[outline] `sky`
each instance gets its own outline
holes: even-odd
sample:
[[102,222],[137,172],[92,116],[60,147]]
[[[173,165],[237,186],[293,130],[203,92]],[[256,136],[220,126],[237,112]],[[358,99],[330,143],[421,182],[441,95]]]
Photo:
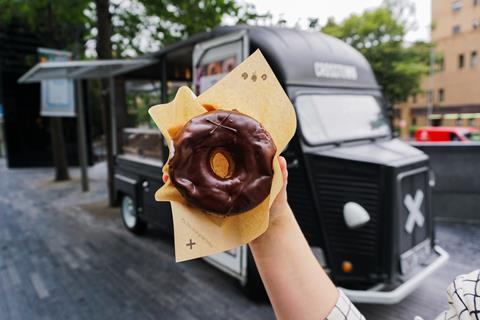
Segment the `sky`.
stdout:
[[[308,17],[318,17],[320,25],[324,25],[329,17],[334,17],[337,22],[342,20],[353,13],[361,14],[364,10],[377,7],[382,4],[382,0],[248,0],[247,2],[255,5],[258,12],[261,13],[269,11],[273,16],[275,21],[283,17],[287,22],[287,26],[294,26],[298,23],[302,27],[307,27]],[[431,21],[431,0],[412,0],[416,7],[416,26],[406,34],[406,41],[411,42],[418,40],[430,40],[429,28]]]

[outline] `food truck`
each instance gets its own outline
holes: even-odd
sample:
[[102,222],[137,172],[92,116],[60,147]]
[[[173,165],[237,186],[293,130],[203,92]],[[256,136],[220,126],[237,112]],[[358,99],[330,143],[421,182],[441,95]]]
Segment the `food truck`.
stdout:
[[[201,94],[258,48],[263,53],[295,107],[298,124],[296,134],[282,154],[286,158],[289,172],[288,199],[298,222],[316,257],[337,285],[343,288],[351,299],[358,302],[391,304],[400,301],[422,283],[425,278],[441,266],[448,258],[448,254],[436,244],[430,203],[433,178],[429,166],[429,159],[424,153],[395,138],[387,114],[387,105],[368,62],[359,52],[340,40],[321,33],[274,27],[238,26],[218,28],[172,45],[146,57],[155,60],[155,64],[124,74],[128,78],[156,77],[159,84],[161,102],[167,102],[173,95],[176,83],[189,84],[197,94]],[[134,233],[141,233],[150,225],[169,233],[173,232],[169,203],[155,201],[154,193],[162,184],[162,167],[168,158],[168,151],[157,129],[123,129],[124,145],[115,157],[115,193],[119,201],[121,214],[125,227]],[[207,262],[239,280],[252,296],[260,294],[262,286],[248,247],[241,247],[205,258]]]

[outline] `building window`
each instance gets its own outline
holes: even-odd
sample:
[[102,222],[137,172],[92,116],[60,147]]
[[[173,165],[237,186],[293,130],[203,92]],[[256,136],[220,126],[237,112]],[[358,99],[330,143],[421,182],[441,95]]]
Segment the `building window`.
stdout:
[[470,65],[472,68],[476,66],[478,62],[478,56],[477,51],[472,51],[471,54],[470,61]]
[[464,54],[459,54],[458,59],[458,68],[460,69],[464,67]]
[[416,117],[412,117],[412,126],[416,126],[417,124],[417,118]]
[[461,10],[462,4],[462,0],[457,0],[452,3],[452,10],[453,12],[457,12]]
[[431,122],[433,127],[437,127],[442,126],[442,118],[435,118],[437,119],[432,119],[432,121]]
[[[480,26],[480,20],[478,19],[474,19],[472,25],[474,30],[478,29]],[[480,1],[480,0],[477,0],[479,1]]]
[[440,72],[444,71],[445,69],[445,59],[443,55],[439,57],[437,61],[437,71]]
[[438,92],[438,96],[439,102],[443,102],[445,98],[445,93],[444,89],[439,89]]
[[427,100],[429,104],[432,103],[433,103],[433,95],[431,90],[427,90]]
[[480,5],[480,0],[473,0],[473,5],[476,6]]
[[452,32],[454,34],[459,34],[461,30],[461,29],[460,25],[455,25],[454,27],[453,25]]
[[[463,125],[463,121],[460,115],[458,115],[457,119],[455,121],[455,125],[457,126],[461,126]],[[457,136],[456,135],[455,139],[452,139],[452,141],[456,141],[459,140]]]
[[417,94],[414,94],[412,97],[412,101],[413,103],[417,103]]

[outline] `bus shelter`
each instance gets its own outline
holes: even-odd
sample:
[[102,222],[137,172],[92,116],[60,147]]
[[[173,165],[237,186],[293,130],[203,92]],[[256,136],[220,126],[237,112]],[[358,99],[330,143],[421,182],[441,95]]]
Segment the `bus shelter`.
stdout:
[[[117,151],[117,117],[115,84],[114,80],[116,76],[153,64],[155,59],[132,59],[130,60],[95,60],[81,61],[47,62],[39,63],[33,67],[18,79],[18,83],[39,83],[44,80],[65,79],[74,80],[75,86],[75,101],[78,132],[79,158],[82,186],[82,191],[88,191],[89,188],[87,168],[87,143],[85,119],[85,112],[82,80],[103,79],[108,79],[109,83],[109,93],[110,99],[109,114],[103,116],[108,116],[111,120],[103,123],[110,123],[110,126],[105,128],[105,136],[110,135],[111,139],[106,139],[106,141],[112,141],[111,145],[106,145],[106,148],[110,148],[112,157],[106,159],[108,171],[108,182],[109,194],[112,194],[113,184],[113,158]],[[113,199],[110,199],[110,203],[113,203]]]
[[[59,79],[71,79],[75,81],[76,111],[77,117],[81,174],[83,190],[88,190],[86,139],[84,102],[80,93],[83,92],[82,81],[100,79],[109,81],[109,88],[108,92],[110,99],[108,119],[112,126],[105,128],[105,135],[109,135],[111,144],[106,144],[106,148],[110,148],[112,157],[107,158],[109,204],[114,205],[117,199],[114,190],[114,177],[118,170],[118,163],[127,161],[141,166],[154,163],[156,168],[163,166],[162,156],[168,152],[160,133],[150,121],[150,117],[146,113],[141,117],[145,122],[139,126],[125,121],[125,115],[129,112],[126,99],[135,102],[136,98],[127,98],[126,92],[138,92],[151,94],[156,97],[148,101],[148,106],[160,103],[166,103],[172,98],[178,88],[183,85],[191,86],[194,76],[195,67],[192,63],[192,56],[195,46],[200,42],[210,40],[216,37],[228,34],[233,30],[219,28],[214,32],[198,34],[188,39],[135,59],[123,59],[53,62],[46,62],[35,65],[18,80],[19,83],[38,83],[44,80]],[[154,189],[147,186],[146,190]]]

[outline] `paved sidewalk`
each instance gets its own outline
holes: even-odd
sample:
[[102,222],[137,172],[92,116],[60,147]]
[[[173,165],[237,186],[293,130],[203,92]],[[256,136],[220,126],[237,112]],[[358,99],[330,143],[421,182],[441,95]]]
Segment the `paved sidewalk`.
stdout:
[[231,279],[200,260],[179,264],[174,263],[172,242],[155,232],[145,238],[137,238],[123,229],[117,210],[107,210],[101,215],[90,215],[82,209],[81,203],[97,203],[105,197],[104,182],[92,182],[92,191],[86,195],[79,192],[79,180],[56,184],[49,182],[53,174],[48,170],[5,170],[4,163],[0,163],[0,319],[261,319],[272,319],[273,315],[269,305],[257,305],[249,301]]
[[[52,170],[40,169],[6,170],[4,162],[0,161],[0,319],[226,319],[274,319],[270,306],[254,303],[245,298],[236,282],[200,260],[177,264],[174,262],[172,241],[157,231],[150,232],[146,237],[138,238],[125,231],[120,220],[118,209],[107,209],[105,202],[105,184],[102,180],[91,181],[92,191],[86,194],[81,193],[79,179],[61,183],[51,183]],[[474,248],[480,237],[480,226],[439,225],[438,237],[443,246],[452,253],[453,259],[432,277],[425,286],[396,306],[358,306],[368,319],[411,319],[417,314],[429,319],[447,307],[445,289],[456,274],[468,272],[480,266],[480,257],[467,256],[467,248],[459,250],[459,244],[465,241],[470,248]]]

